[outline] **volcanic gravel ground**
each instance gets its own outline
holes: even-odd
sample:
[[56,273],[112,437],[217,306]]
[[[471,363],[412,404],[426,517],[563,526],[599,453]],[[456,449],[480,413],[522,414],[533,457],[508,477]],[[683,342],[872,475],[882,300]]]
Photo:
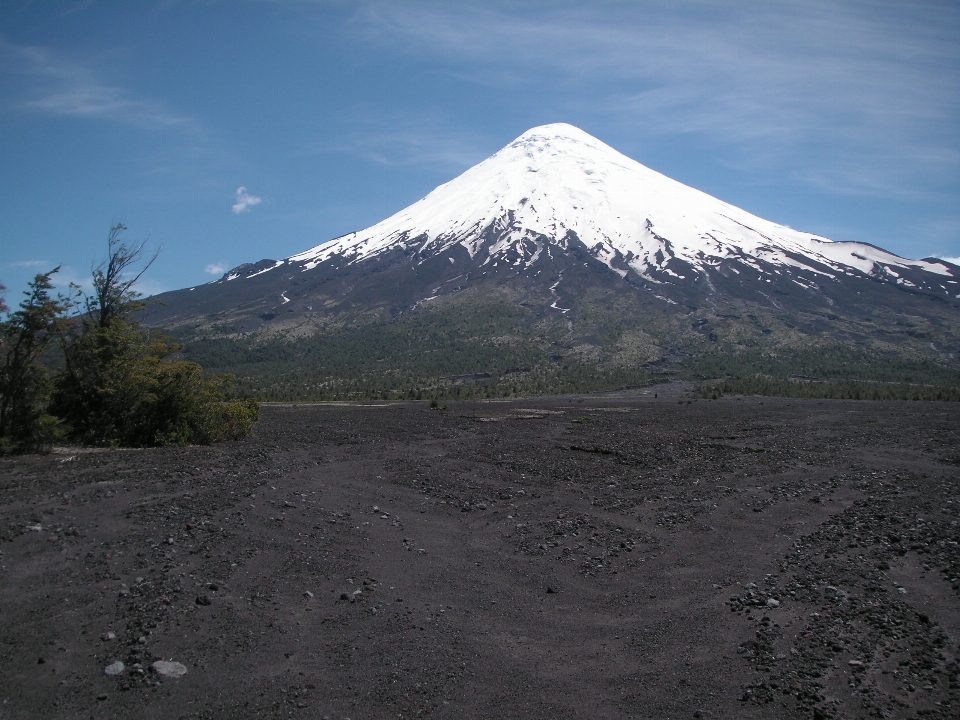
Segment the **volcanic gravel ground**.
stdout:
[[[207,448],[95,451],[73,450],[0,461],[0,718],[341,718],[476,717],[519,718],[827,718],[960,716],[960,487],[960,405],[739,398],[690,402],[662,388],[618,394],[499,402],[462,402],[434,412],[424,404],[266,406],[253,439]],[[157,659],[181,663],[187,673],[178,679],[155,672]]]

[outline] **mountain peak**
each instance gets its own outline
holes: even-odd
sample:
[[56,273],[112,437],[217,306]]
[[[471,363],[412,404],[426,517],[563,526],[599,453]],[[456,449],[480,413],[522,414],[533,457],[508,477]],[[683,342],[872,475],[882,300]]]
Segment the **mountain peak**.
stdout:
[[558,141],[565,141],[607,147],[604,143],[576,126],[561,122],[537,126],[528,130],[522,134],[506,147],[531,144],[547,144]]
[[800,267],[825,276],[853,269],[866,276],[886,272],[878,268],[916,268],[947,275],[943,264],[908,260],[863,243],[839,243],[770,222],[669,178],[624,155],[579,128],[564,122],[531,128],[490,157],[389,218],[365,230],[335,239],[288,259],[309,269],[334,258],[356,263],[395,249],[422,258],[461,245],[473,259],[481,255],[483,264],[509,263],[520,271],[535,272],[534,264],[555,248],[564,253],[572,237],[587,247],[594,257],[623,278],[630,274],[655,283],[703,275],[719,262],[733,262],[752,269],[760,262],[782,267]]

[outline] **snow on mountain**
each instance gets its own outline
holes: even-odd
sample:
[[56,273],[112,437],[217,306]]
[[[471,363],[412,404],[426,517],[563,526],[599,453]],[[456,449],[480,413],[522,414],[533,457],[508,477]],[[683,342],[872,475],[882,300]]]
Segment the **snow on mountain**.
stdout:
[[541,257],[565,250],[573,232],[598,259],[623,276],[631,270],[648,280],[676,273],[667,266],[674,257],[701,273],[723,261],[734,261],[763,272],[760,262],[810,271],[825,275],[859,273],[897,279],[897,268],[922,270],[952,278],[947,266],[935,261],[908,260],[867,244],[833,241],[770,222],[662,175],[629,158],[576,127],[559,123],[532,128],[494,155],[432,191],[428,196],[370,228],[331,240],[276,264],[295,263],[307,270],[337,257],[356,263],[400,247],[423,259],[459,244],[483,264],[508,261],[520,271],[534,266]]

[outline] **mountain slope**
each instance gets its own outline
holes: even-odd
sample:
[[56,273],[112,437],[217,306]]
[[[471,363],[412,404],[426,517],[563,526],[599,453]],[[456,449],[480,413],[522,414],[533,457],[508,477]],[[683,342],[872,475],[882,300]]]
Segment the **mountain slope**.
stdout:
[[[161,296],[146,317],[147,322],[175,329],[185,340],[239,349],[284,344],[291,359],[272,361],[280,374],[284,365],[311,368],[322,374],[331,368],[331,358],[306,361],[293,347],[311,337],[332,337],[345,332],[402,332],[409,325],[445,327],[461,339],[457,347],[495,345],[501,353],[473,353],[423,374],[415,343],[409,363],[383,349],[381,361],[392,368],[407,367],[410,377],[504,372],[515,349],[525,365],[546,367],[556,376],[559,355],[601,372],[633,372],[688,355],[734,354],[748,348],[801,349],[815,345],[852,348],[953,365],[960,349],[960,268],[938,259],[908,260],[865,243],[837,242],[772,223],[656,173],[569,124],[535,127],[492,156],[385,221],[279,261],[267,260],[240,266],[213,283]],[[478,333],[469,323],[495,316],[502,319]],[[363,361],[341,367],[337,378],[363,366]]]

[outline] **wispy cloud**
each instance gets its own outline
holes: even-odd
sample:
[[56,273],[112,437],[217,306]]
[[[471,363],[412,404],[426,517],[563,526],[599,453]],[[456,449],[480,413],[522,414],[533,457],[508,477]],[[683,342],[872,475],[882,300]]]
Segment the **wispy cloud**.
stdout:
[[85,293],[91,293],[93,290],[92,275],[78,272],[73,267],[66,265],[62,265],[59,271],[51,277],[52,284],[59,289],[66,290],[72,286],[78,288]]
[[133,288],[144,297],[150,297],[173,289],[167,283],[150,278],[141,278]]
[[209,274],[217,276],[222,274],[226,272],[227,268],[224,264],[220,263],[213,263],[205,266],[204,271]]
[[[791,0],[767,5],[737,1],[678,0],[674,2],[555,4],[548,14],[538,3],[532,12],[526,4],[454,4],[373,2],[358,13],[353,23],[372,42],[394,47],[396,51],[444,57],[451,73],[513,93],[575,98],[568,108],[581,117],[592,114],[649,140],[664,136],[707,135],[714,147],[725,147],[734,162],[765,164],[789,156],[800,180],[852,192],[879,195],[897,194],[955,178],[960,168],[960,8],[950,3],[868,4],[851,0]],[[551,100],[562,110],[563,100]]]
[[48,261],[42,260],[28,260],[24,261],[18,261],[6,264],[5,267],[16,268],[35,268],[48,267],[49,265]]
[[[94,290],[91,274],[79,272],[70,266],[65,265],[60,267],[60,271],[52,276],[51,280],[56,289],[67,290],[72,287],[78,288],[85,294],[90,295]],[[133,289],[145,297],[161,293],[171,289],[166,283],[149,277],[141,277],[135,284]]]
[[195,131],[197,125],[190,119],[174,112],[159,102],[138,97],[123,87],[104,81],[90,67],[62,56],[47,47],[12,44],[0,36],[0,71],[13,81],[14,91],[7,94],[6,106],[10,108],[59,116],[106,120],[153,128],[176,128]]
[[240,186],[236,191],[235,202],[232,207],[233,214],[240,214],[261,203],[263,198],[248,193],[246,187]]
[[323,141],[314,143],[307,147],[308,152],[329,153],[348,153],[380,165],[392,167],[413,165],[458,172],[484,159],[490,153],[490,141],[472,134],[439,129],[422,117],[414,121],[409,119],[395,122],[390,130],[362,126],[362,121],[358,121],[360,128],[353,133],[342,136],[335,142]]

